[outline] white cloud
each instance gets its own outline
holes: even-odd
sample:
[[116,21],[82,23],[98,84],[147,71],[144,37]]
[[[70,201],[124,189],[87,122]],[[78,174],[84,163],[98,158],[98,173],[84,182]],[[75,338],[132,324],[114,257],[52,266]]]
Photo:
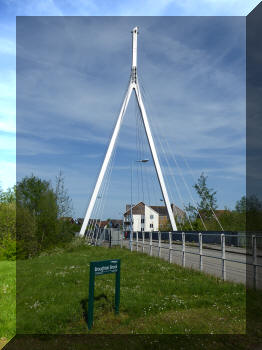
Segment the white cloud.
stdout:
[[198,15],[215,16],[223,15],[236,16],[247,16],[249,12],[251,12],[260,2],[260,0],[248,0],[250,1],[242,0],[202,0],[198,1],[192,0],[185,0],[183,1],[173,1],[173,4],[177,4],[180,8],[183,15],[189,15],[194,16]]
[[[44,148],[44,142],[52,142],[56,139],[75,140],[107,145],[109,134],[118,112],[124,85],[128,77],[130,57],[129,24],[134,19],[125,19],[127,31],[119,31],[118,21],[111,27],[102,26],[98,33],[95,21],[87,26],[84,18],[67,20],[63,18],[64,26],[58,25],[43,33],[42,54],[33,56],[31,48],[18,49],[21,58],[31,61],[26,71],[17,73],[25,85],[18,97],[31,107],[26,109],[19,107],[19,120],[24,117],[28,120],[32,120],[31,125],[25,125],[24,131],[21,122],[19,132],[29,135],[39,136],[38,126],[42,126],[44,138],[24,143],[24,149],[20,149],[21,154],[28,155],[60,153],[50,144]],[[228,52],[222,51],[214,58],[207,51],[189,46],[176,38],[165,37],[160,33],[154,37],[155,41],[150,40],[150,25],[148,31],[145,23],[141,33],[143,41],[150,43],[152,59],[157,54],[159,41],[165,48],[159,60],[167,59],[166,69],[162,72],[157,62],[139,56],[140,72],[144,77],[146,88],[153,100],[148,102],[153,107],[147,111],[153,123],[161,119],[160,128],[174,150],[179,154],[198,159],[211,157],[205,150],[213,150],[217,158],[229,176],[243,170],[242,166],[244,158],[231,157],[232,167],[227,164],[227,153],[244,146],[243,130],[245,126],[244,112],[245,106],[242,100],[243,78],[223,67],[223,59]],[[5,103],[0,106],[0,130],[10,132],[15,130],[14,118],[15,108],[14,100],[15,90],[14,72],[6,70],[0,90],[5,97]],[[135,150],[133,121],[126,115],[124,137],[119,141],[122,149]],[[212,93],[213,88],[224,90],[226,97],[222,100],[216,101],[216,92]],[[7,151],[15,148],[11,139],[5,138],[3,145]],[[209,77],[210,91],[206,92],[202,76]],[[164,11],[165,6],[171,6],[172,2],[160,2],[157,11]],[[86,41],[84,33],[87,29],[97,40]],[[37,11],[49,11],[53,5],[60,6],[49,1],[49,7],[41,9],[41,1]],[[228,98],[232,92],[231,86],[235,86],[235,94],[230,102]],[[57,41],[55,33],[60,30],[63,40]],[[94,70],[102,61],[106,62],[100,71]],[[40,22],[48,22],[49,18],[39,18]],[[11,44],[7,51],[11,54],[14,48]],[[93,151],[87,157],[92,158],[97,153]],[[222,128],[228,129],[227,133],[218,131]],[[82,126],[78,129],[74,127],[78,122]],[[211,171],[216,171],[216,166],[210,166]],[[96,71],[96,76],[91,75],[89,84],[89,75]],[[111,88],[110,77],[115,82]],[[89,162],[87,170],[94,166]],[[176,70],[175,79],[170,79]],[[114,38],[114,45],[108,38]],[[52,119],[57,121],[56,125],[52,123]],[[90,67],[85,66],[88,60]],[[186,69],[179,67],[184,64]],[[104,60],[104,54],[109,58]],[[154,84],[155,78],[159,84]],[[228,137],[229,133],[235,137]],[[198,80],[198,88],[195,87]],[[236,41],[240,38],[235,36]]]
[[5,55],[15,55],[16,53],[15,41],[8,38],[2,37],[0,37],[0,54]]
[[4,190],[5,190],[9,187],[11,187],[15,184],[16,180],[16,166],[15,162],[7,161],[1,161],[0,159],[0,187]]

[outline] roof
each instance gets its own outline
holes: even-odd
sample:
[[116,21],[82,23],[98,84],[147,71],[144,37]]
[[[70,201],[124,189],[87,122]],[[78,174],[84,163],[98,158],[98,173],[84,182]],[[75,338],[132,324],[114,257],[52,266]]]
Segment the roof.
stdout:
[[99,224],[100,229],[101,228],[104,228],[108,223],[108,221],[101,221]]
[[[151,206],[151,208],[155,210],[160,216],[168,216],[168,212],[166,206]],[[177,214],[184,216],[185,214],[185,212],[178,207],[173,204],[171,204],[171,207],[174,215],[178,215]]]
[[[152,210],[157,214],[159,213],[151,206],[148,206],[144,203],[142,202],[140,202],[138,203],[132,207],[132,214],[136,214],[145,215],[145,206],[146,206]],[[130,208],[123,214],[125,215],[129,215],[131,211],[130,205],[126,205],[126,208]]]
[[[145,214],[145,204],[142,202],[141,202],[137,203],[138,204],[132,206],[132,213],[135,214]],[[127,215],[131,213],[131,205],[130,208],[123,214],[126,215]]]

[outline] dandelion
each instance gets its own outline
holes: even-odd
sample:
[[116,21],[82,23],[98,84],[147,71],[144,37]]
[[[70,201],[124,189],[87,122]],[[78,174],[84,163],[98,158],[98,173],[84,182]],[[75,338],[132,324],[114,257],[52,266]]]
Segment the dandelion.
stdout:
[[40,305],[40,303],[37,299],[34,304],[30,306],[29,306],[32,310],[32,308],[37,309]]
[[3,289],[2,290],[5,295],[7,292],[7,288],[8,290],[9,285],[3,285]]

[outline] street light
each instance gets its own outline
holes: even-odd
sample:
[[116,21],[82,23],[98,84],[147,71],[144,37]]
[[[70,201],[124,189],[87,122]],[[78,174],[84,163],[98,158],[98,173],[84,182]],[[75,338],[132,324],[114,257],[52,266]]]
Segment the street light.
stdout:
[[[132,207],[133,206],[132,201],[132,190],[133,174],[132,176],[133,172],[133,162],[135,161],[132,161],[131,164],[131,202],[130,213],[131,217],[130,224],[130,236],[132,232],[133,235],[133,228]],[[149,161],[149,159],[142,159],[140,160],[136,160],[136,162],[143,163],[145,163]]]
[[124,232],[124,213],[123,213],[119,211],[118,213],[122,216],[122,229]]

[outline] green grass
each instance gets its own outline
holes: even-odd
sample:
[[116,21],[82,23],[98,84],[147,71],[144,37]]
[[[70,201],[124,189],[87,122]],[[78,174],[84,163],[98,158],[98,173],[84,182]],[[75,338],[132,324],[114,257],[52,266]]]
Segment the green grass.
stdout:
[[[219,334],[223,333],[232,334],[245,334],[245,289],[243,285],[224,282],[217,278],[171,264],[163,260],[140,253],[130,253],[127,249],[83,246],[68,249],[69,251],[58,250],[57,252],[30,260],[17,262],[17,331],[21,334],[85,334],[89,333],[141,334]],[[96,277],[95,289],[94,324],[91,332],[88,331],[84,315],[87,305],[90,261],[111,259],[121,258],[121,289],[120,312],[118,316],[114,315],[113,305],[114,297],[114,274]]]
[[0,350],[4,346],[6,342],[12,338],[15,334],[15,304],[16,306],[15,299],[15,273],[16,269],[15,266],[15,262],[11,261],[0,261]]

